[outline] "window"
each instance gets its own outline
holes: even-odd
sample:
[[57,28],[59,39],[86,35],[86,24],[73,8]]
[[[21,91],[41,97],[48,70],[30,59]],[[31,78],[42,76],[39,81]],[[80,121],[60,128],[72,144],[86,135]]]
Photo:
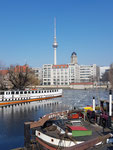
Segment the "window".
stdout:
[[4,95],[4,92],[0,92],[0,95]]
[[17,94],[19,94],[18,90],[16,93]]

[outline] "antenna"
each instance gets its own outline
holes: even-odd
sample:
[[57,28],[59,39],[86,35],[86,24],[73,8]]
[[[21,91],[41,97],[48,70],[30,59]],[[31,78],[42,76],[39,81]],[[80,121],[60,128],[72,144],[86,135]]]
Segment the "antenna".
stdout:
[[56,38],[56,16],[54,19],[54,38]]

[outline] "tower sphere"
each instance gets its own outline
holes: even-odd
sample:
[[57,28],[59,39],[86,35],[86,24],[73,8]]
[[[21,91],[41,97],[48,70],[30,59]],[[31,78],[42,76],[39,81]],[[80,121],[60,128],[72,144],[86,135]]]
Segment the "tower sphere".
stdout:
[[54,42],[53,44],[53,48],[57,48],[58,46],[57,42]]

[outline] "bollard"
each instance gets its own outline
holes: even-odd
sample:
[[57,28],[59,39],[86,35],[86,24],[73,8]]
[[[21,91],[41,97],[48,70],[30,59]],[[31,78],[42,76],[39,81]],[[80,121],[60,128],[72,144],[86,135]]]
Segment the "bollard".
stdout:
[[93,111],[95,111],[95,97],[93,97]]
[[110,89],[109,94],[109,112],[108,123],[108,127],[111,127],[111,122],[112,110],[112,91]]

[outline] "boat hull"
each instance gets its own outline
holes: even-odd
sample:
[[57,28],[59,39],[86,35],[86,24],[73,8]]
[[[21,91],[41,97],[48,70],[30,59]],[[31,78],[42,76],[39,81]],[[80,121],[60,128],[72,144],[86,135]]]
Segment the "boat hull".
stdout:
[[14,101],[0,102],[0,106],[4,106],[16,104],[24,103],[36,101],[40,101],[44,100],[51,99],[59,97],[62,97],[62,95],[60,95],[56,96],[44,97],[40,98],[30,99],[20,100]]
[[56,150],[56,147],[58,150],[58,147],[63,148],[67,148],[77,145],[75,144],[80,144],[84,142],[85,141],[78,141],[74,142],[76,141],[67,140],[63,138],[62,140],[61,137],[59,138],[49,136],[37,130],[36,129],[36,134],[35,132],[36,138],[36,140],[39,144],[48,149],[55,150]]

